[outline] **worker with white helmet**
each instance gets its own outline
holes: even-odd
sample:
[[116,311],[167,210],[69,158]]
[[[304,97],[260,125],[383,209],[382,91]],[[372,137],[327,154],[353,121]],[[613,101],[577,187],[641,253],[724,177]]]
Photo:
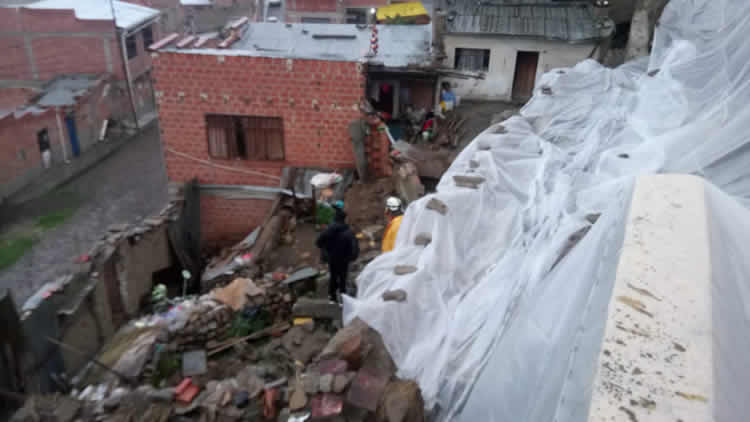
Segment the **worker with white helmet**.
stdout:
[[394,248],[397,234],[403,217],[403,208],[402,201],[396,197],[392,196],[386,199],[386,207],[385,214],[388,221],[388,225],[385,232],[382,243],[382,252],[389,252]]

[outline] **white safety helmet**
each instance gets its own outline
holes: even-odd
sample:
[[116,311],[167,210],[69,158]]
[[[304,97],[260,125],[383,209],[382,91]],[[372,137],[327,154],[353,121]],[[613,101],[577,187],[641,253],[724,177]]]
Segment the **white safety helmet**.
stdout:
[[386,208],[390,211],[396,212],[397,211],[401,210],[402,205],[402,201],[398,198],[393,196],[387,198],[386,203]]

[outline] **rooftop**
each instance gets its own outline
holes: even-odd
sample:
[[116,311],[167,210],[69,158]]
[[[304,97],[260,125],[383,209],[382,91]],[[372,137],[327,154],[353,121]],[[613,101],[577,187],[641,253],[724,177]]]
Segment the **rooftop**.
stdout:
[[68,76],[55,79],[45,86],[43,92],[37,101],[37,105],[44,107],[67,106],[76,104],[78,98],[86,94],[92,88],[98,84],[100,80],[97,76],[81,75],[75,75],[73,76]]
[[[112,8],[109,1],[105,0],[42,0],[40,1],[20,6],[21,7],[32,9],[53,10],[61,10],[72,9],[78,19],[85,20],[112,20]],[[158,10],[134,4],[118,1],[112,1],[115,13],[117,27],[123,29],[129,29],[157,17],[160,13]]]
[[173,45],[168,50],[195,53],[233,55],[339,61],[357,61],[364,60],[390,67],[402,67],[427,64],[430,59],[431,25],[378,25],[378,53],[372,57],[368,55],[372,33],[371,27],[351,24],[293,24],[271,23],[252,23],[242,28],[238,40],[226,49],[179,49]]
[[0,119],[12,115],[16,118],[20,118],[30,113],[36,115],[44,112],[53,107],[62,107],[75,105],[78,101],[78,99],[86,94],[103,80],[98,76],[90,75],[71,75],[57,78],[44,85],[40,92],[28,101],[19,101],[16,105],[8,104],[0,110]]
[[573,42],[583,42],[602,38],[602,30],[590,2],[574,1],[565,3],[535,0],[475,1],[456,2],[447,8],[446,32],[457,34],[479,34],[516,36]]

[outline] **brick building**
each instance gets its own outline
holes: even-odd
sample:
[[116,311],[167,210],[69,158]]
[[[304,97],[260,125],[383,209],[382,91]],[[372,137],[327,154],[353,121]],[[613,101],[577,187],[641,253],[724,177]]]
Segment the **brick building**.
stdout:
[[[105,120],[111,115],[112,104],[122,103],[122,100],[113,100],[111,76],[79,75],[53,79],[38,90],[19,88],[7,88],[0,91],[9,94],[0,101],[0,201],[23,188],[41,174],[45,168],[61,165],[83,154],[99,142]],[[43,157],[46,150],[49,162],[43,163]]]
[[161,12],[160,26],[162,33],[176,32],[193,34],[216,31],[220,30],[227,21],[243,17],[253,17],[256,13],[256,0],[126,0],[127,2],[156,9]]
[[0,66],[0,88],[13,87],[36,89],[48,81],[62,75],[87,74],[112,74],[115,82],[113,89],[123,91],[128,101],[113,108],[117,119],[131,122],[134,126],[137,121],[144,122],[155,117],[150,77],[151,60],[146,50],[147,46],[160,37],[158,25],[159,12],[154,9],[118,1],[82,0],[43,0],[20,6],[0,6],[0,50],[5,54]]
[[[355,168],[355,159],[349,125],[362,117],[360,104],[374,78],[390,73],[392,78],[402,78],[406,89],[413,74],[430,60],[430,30],[423,26],[395,26],[379,28],[379,44],[374,55],[371,46],[372,28],[360,28],[355,25],[321,25],[252,23],[241,27],[226,40],[209,40],[192,37],[168,38],[154,46],[154,75],[168,177],[171,181],[185,182],[195,178],[203,185],[241,185],[245,187],[281,187],[282,170],[289,167],[334,169]],[[205,189],[201,197],[202,240],[209,245],[235,241],[243,237],[263,221],[273,204],[273,198],[265,197],[239,199],[209,195]],[[388,137],[373,127],[366,139],[370,172],[376,175],[389,175]],[[427,104],[432,102],[435,79],[416,81]],[[196,48],[195,44],[217,46],[213,48]]]
[[285,21],[292,23],[340,23],[361,24],[372,23],[374,18],[371,9],[377,8],[391,4],[391,0],[286,0],[285,5]]

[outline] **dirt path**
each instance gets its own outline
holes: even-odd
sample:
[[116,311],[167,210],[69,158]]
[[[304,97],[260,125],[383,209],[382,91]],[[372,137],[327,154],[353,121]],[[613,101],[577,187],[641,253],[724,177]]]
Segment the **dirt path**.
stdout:
[[130,223],[156,212],[166,204],[167,194],[167,181],[160,148],[158,127],[153,125],[105,160],[52,193],[11,210],[4,211],[2,232],[7,233],[23,232],[38,223],[39,218],[66,209],[76,210],[65,221],[43,233],[40,240],[14,264],[0,272],[0,290],[10,289],[14,299],[19,306],[37,289],[45,283],[70,272],[74,266],[73,259],[89,250],[97,239],[101,237],[109,225],[117,223]]

